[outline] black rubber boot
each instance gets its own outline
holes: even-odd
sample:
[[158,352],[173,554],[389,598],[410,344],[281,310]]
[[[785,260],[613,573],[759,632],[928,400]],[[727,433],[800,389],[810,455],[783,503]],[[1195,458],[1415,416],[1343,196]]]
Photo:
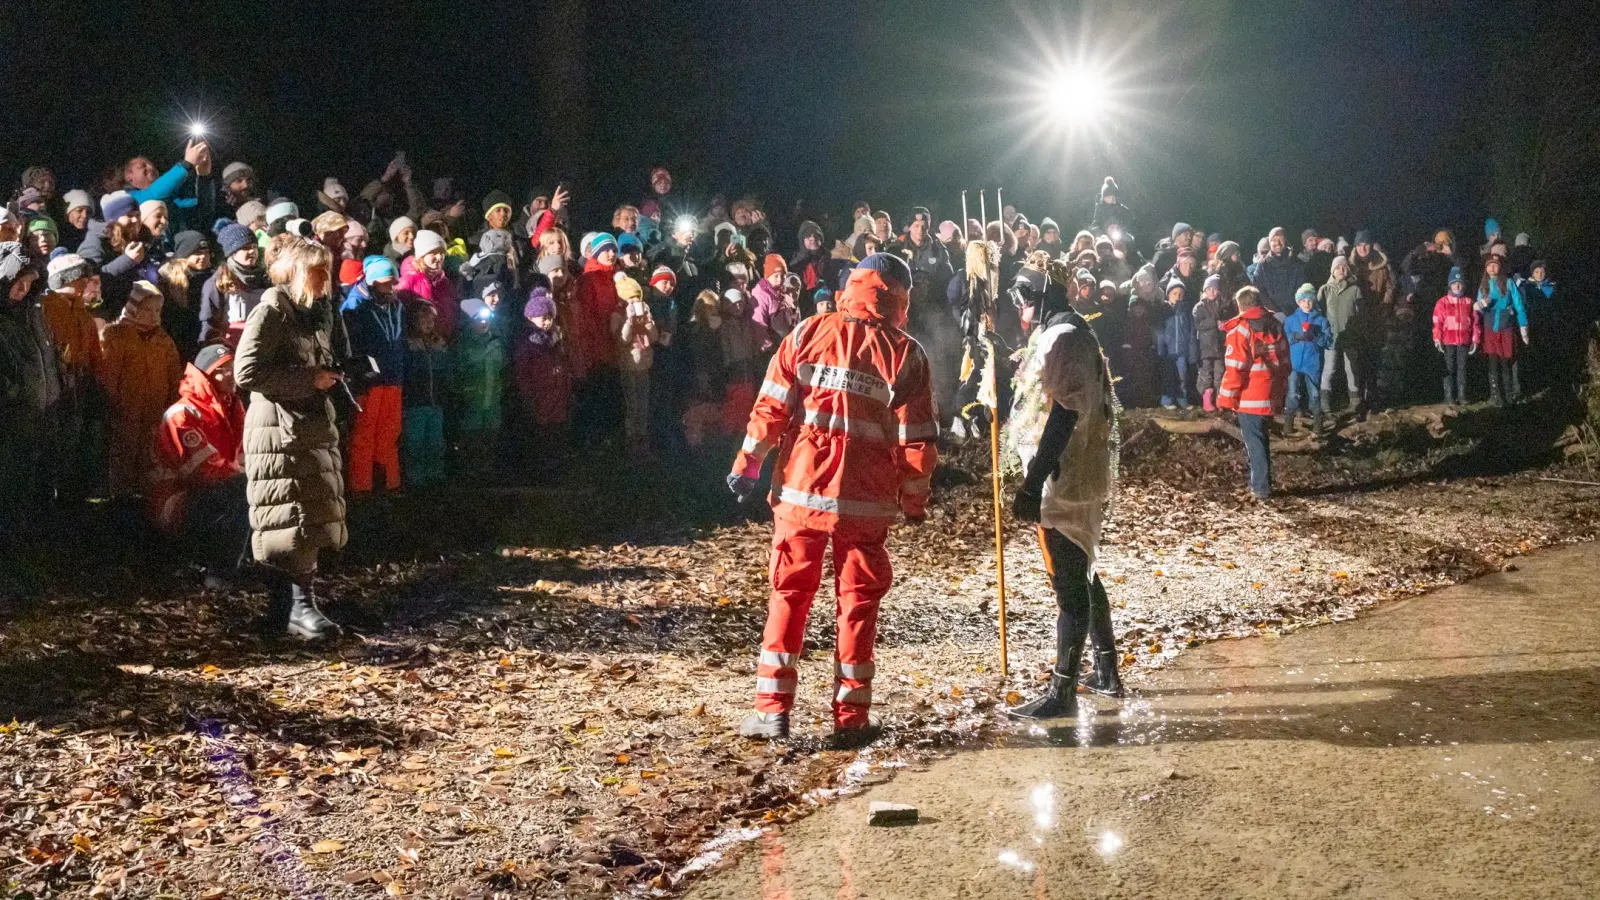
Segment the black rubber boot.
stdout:
[[1118,651],[1098,651],[1094,652],[1094,666],[1092,674],[1081,682],[1084,690],[1100,695],[1117,698],[1124,697],[1124,691],[1118,671]]
[[788,713],[770,713],[752,712],[743,718],[739,727],[739,732],[742,737],[763,740],[785,739],[790,735],[790,718]]
[[1048,688],[1042,696],[1006,710],[1007,714],[1015,718],[1033,720],[1076,716],[1077,710],[1077,699],[1076,692],[1077,682],[1076,665],[1072,675],[1064,675],[1058,670],[1052,672]]
[[342,633],[341,627],[324,615],[317,606],[314,592],[310,587],[295,583],[291,585],[290,603],[287,619],[286,629],[289,635],[308,640],[321,640],[335,637]]

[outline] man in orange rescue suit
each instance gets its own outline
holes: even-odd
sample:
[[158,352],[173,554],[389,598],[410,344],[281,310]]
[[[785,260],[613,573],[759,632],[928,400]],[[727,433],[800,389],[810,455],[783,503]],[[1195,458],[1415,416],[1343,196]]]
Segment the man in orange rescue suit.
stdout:
[[902,512],[911,523],[922,523],[937,458],[937,432],[928,362],[919,344],[904,332],[912,274],[901,257],[875,252],[853,269],[834,312],[810,317],[780,343],[751,414],[746,439],[727,482],[741,502],[754,492],[765,455],[777,449],[771,500],[775,523],[771,568],[773,587],[759,660],[754,711],[741,722],[740,734],[759,739],[787,738],[807,615],[821,581],[825,551],[832,542],[837,594],[837,641],[832,702],[835,743],[851,747],[872,741],[880,726],[869,715],[878,606],[892,584],[892,570],[885,543],[889,526]]

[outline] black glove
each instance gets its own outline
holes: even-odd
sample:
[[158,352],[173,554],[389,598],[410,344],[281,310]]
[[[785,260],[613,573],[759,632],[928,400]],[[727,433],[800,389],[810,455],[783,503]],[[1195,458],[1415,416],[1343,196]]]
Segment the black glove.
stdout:
[[1041,521],[1041,511],[1042,493],[1025,485],[1016,492],[1013,503],[1012,510],[1014,517],[1020,521],[1036,524]]
[[757,479],[735,473],[731,473],[727,478],[726,482],[730,490],[735,496],[738,502],[743,504],[754,494],[757,487]]

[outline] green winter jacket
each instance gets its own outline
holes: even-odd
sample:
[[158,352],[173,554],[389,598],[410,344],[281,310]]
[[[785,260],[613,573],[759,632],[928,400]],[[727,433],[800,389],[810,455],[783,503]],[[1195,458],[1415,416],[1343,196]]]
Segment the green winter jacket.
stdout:
[[454,367],[455,384],[460,413],[460,428],[464,431],[497,431],[501,428],[502,402],[507,355],[504,342],[492,329],[480,335],[475,327],[469,325],[464,327],[459,336]]
[[341,458],[333,405],[327,394],[313,387],[318,370],[333,366],[331,335],[333,312],[325,300],[308,309],[297,307],[281,288],[272,288],[247,318],[236,354],[235,373],[238,389],[252,392],[245,423],[244,446],[253,554],[258,561],[298,574],[309,570],[319,549],[342,549],[347,539]]
[[1325,283],[1318,291],[1318,303],[1330,323],[1332,334],[1337,337],[1351,330],[1357,325],[1362,297],[1361,285],[1353,278],[1347,278],[1342,281]]

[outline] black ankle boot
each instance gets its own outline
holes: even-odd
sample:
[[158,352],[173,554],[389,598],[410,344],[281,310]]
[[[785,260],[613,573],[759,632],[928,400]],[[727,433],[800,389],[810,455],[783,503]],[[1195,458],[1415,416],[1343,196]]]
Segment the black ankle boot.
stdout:
[[286,629],[289,635],[308,640],[319,640],[338,636],[342,631],[341,627],[324,615],[317,606],[314,593],[311,588],[295,584],[292,589],[287,618]]
[[1038,698],[1015,707],[1010,707],[1006,711],[1011,717],[1025,719],[1043,719],[1075,716],[1077,712],[1077,674],[1065,675],[1053,670],[1047,691]]
[[1082,682],[1084,689],[1090,692],[1106,696],[1118,698],[1124,696],[1124,691],[1117,669],[1118,657],[1117,650],[1095,651],[1094,656],[1094,668],[1092,674]]

